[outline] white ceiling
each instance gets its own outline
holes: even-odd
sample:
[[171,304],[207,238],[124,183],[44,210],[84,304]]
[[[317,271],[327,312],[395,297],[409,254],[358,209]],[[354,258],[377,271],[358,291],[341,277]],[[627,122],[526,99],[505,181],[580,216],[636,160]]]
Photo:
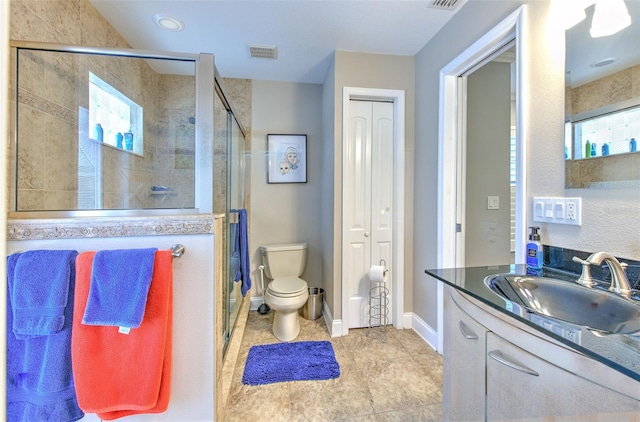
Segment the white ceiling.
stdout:
[[[640,49],[637,45],[640,41],[640,0],[626,0],[626,5],[632,21],[630,26],[613,35],[599,38],[592,38],[589,32],[595,6],[586,7],[586,19],[567,31],[567,56],[566,61],[567,79],[570,86],[575,87],[627,68],[634,65],[640,64]],[[591,65],[607,58],[616,58],[613,63],[604,67],[592,67]]]
[[[393,1],[373,0],[261,0],[255,1],[185,0],[89,0],[133,48],[158,51],[188,53],[213,53],[219,73],[224,77],[296,82],[323,83],[334,50],[413,56],[442,28],[466,0],[458,0],[453,11],[429,7],[434,0],[397,0]],[[179,32],[172,32],[159,28],[152,19],[158,13],[167,14],[184,21],[185,29]],[[275,45],[278,49],[278,60],[249,58],[249,44],[254,45]]]

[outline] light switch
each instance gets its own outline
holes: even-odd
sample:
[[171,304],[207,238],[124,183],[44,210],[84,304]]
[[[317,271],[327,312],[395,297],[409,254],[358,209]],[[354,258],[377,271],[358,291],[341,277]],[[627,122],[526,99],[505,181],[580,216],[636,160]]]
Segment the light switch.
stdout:
[[545,203],[545,215],[543,215],[547,218],[553,218],[553,205],[550,203]]
[[499,209],[499,196],[488,196],[487,199],[487,209],[491,210],[495,210]]
[[544,202],[540,201],[535,202],[535,206],[534,215],[539,218],[543,218],[544,216]]
[[559,219],[563,219],[565,218],[564,205],[562,202],[557,202],[554,206],[555,208],[554,215],[555,213],[554,218]]

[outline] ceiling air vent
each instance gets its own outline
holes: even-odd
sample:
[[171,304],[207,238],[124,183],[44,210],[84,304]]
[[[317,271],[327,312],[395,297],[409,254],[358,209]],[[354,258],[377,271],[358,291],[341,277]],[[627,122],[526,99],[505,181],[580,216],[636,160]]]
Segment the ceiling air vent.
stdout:
[[277,46],[253,45],[249,45],[249,53],[251,58],[272,59],[277,59]]
[[426,7],[444,10],[449,10],[451,11],[457,8],[462,2],[462,0],[432,0],[431,3]]

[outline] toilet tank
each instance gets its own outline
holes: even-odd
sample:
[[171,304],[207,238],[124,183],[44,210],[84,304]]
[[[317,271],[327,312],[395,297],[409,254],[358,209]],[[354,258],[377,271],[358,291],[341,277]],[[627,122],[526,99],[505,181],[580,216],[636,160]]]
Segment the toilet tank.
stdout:
[[278,244],[263,245],[261,248],[262,260],[265,267],[265,273],[268,278],[273,279],[278,277],[295,276],[299,277],[303,273],[306,263],[307,248],[308,244],[306,242],[302,243]]

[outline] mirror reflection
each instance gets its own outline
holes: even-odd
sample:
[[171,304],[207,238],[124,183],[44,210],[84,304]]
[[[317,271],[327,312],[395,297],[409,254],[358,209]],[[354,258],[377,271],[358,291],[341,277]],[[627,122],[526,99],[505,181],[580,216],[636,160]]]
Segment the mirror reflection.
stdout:
[[195,208],[195,62],[180,62],[178,75],[158,72],[164,60],[18,48],[16,52],[17,70],[16,108],[17,112],[16,147],[17,163],[15,201],[17,211],[109,210],[131,209]]
[[630,25],[612,35],[593,37],[595,4],[585,8],[586,18],[566,31],[565,148],[565,187],[570,188],[640,187],[640,156],[637,144],[640,139],[640,50],[637,45],[640,35],[640,2],[626,0],[625,4],[631,19]]

